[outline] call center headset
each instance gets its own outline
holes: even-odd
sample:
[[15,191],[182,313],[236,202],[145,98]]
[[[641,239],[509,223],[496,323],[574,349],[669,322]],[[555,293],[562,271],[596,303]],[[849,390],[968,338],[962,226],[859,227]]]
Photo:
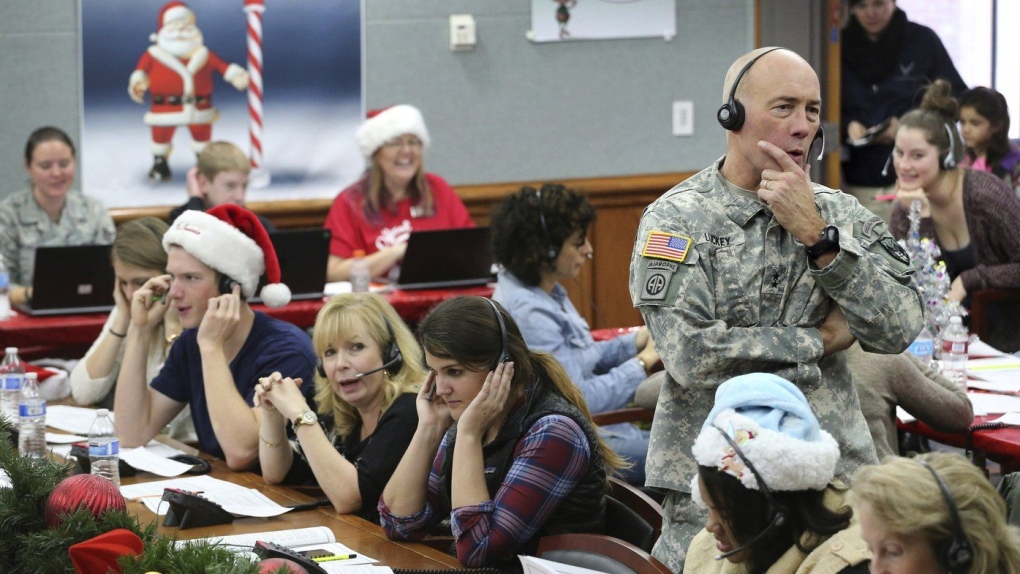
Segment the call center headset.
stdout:
[[[744,124],[746,115],[744,107],[735,97],[737,89],[742,78],[757,61],[769,53],[784,48],[774,47],[760,54],[748,62],[738,73],[731,87],[727,101],[717,110],[717,120],[722,127],[729,131],[738,131]],[[821,140],[821,144],[817,158],[818,162],[823,159],[825,150],[825,135],[820,125],[811,143],[812,148],[817,140]]]
[[239,283],[225,274],[221,274],[218,284],[218,288],[219,292],[223,295],[231,294],[234,286],[239,284]]
[[963,531],[956,503],[948,488],[935,470],[925,461],[917,461],[932,474],[943,496],[950,515],[952,527],[952,535],[947,539],[941,542],[936,549],[936,557],[941,565],[946,568],[953,574],[963,574],[968,571],[973,561],[974,553],[971,544]]
[[[940,168],[943,170],[950,170],[957,167],[957,161],[955,157],[955,139],[952,129],[948,123],[943,124],[947,134],[949,142],[949,148],[940,159]],[[895,150],[890,155],[885,164],[881,173],[883,177],[887,176],[889,168],[892,162]]]
[[772,530],[781,526],[786,522],[789,511],[787,507],[777,501],[762,476],[732,438],[722,429],[718,427],[712,427],[717,429],[731,447],[736,455],[740,457],[746,467],[754,476],[759,486],[759,490],[765,498],[772,513],[770,523],[760,532],[747,542],[729,551],[715,556],[715,560],[721,560],[742,552],[756,543]]
[[743,126],[745,119],[745,110],[743,106],[735,97],[738,86],[742,78],[757,61],[769,53],[781,49],[777,47],[768,50],[758,55],[751,60],[740,70],[733,83],[730,90],[728,100],[717,110],[717,119],[720,125],[725,129],[729,131],[737,131]]
[[[394,373],[399,372],[403,364],[403,357],[397,342],[395,334],[391,324],[385,317],[382,317],[386,327],[389,339],[389,342],[382,356],[383,365],[377,368],[364,372],[357,373],[352,379],[360,379],[375,373],[392,367]],[[324,379],[328,378],[321,359],[316,366],[317,374]]]
[[509,362],[513,360],[508,351],[508,335],[505,323],[501,313],[495,302],[487,298],[483,298],[492,307],[497,319],[499,325],[501,337],[502,347],[500,356],[497,361],[493,364],[493,370],[501,363]]
[[547,258],[551,261],[555,260],[558,254],[558,249],[552,244],[550,236],[544,216],[544,211],[542,201],[542,194],[541,189],[535,189],[535,193],[537,198],[537,204],[540,224],[543,232],[543,237],[548,246],[548,250],[546,254]]

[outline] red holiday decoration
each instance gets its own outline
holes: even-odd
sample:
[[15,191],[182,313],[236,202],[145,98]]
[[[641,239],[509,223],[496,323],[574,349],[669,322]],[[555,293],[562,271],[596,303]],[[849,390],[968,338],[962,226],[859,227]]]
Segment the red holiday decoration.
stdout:
[[143,543],[137,535],[129,530],[123,529],[116,529],[69,547],[68,551],[76,574],[86,574],[115,572],[120,573],[121,569],[118,563],[119,557],[128,555],[137,556],[143,552]]
[[307,570],[293,561],[281,558],[271,558],[260,561],[258,565],[260,574],[274,574],[282,568],[287,568],[286,572],[293,574],[308,574]]
[[45,522],[51,528],[58,526],[62,521],[62,516],[82,507],[88,508],[96,518],[109,509],[126,510],[125,500],[115,485],[109,481],[99,476],[88,474],[78,474],[65,479],[56,486],[48,498],[45,511]]

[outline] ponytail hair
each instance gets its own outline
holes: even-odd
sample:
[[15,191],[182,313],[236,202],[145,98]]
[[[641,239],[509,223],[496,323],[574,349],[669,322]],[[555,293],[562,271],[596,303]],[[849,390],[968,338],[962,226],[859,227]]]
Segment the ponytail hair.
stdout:
[[[492,306],[484,297],[470,296],[459,296],[447,300],[434,307],[419,326],[418,333],[423,350],[433,356],[455,360],[469,370],[480,372],[493,370],[504,354],[502,330]],[[516,323],[499,303],[492,302],[502,319],[506,334],[506,353],[514,363],[514,372],[510,389],[521,389],[540,379],[549,380],[552,391],[558,393],[579,410],[594,427],[583,396],[562,367],[551,354],[533,351],[528,348]],[[623,468],[628,464],[599,437],[597,445],[609,475],[611,470]]]

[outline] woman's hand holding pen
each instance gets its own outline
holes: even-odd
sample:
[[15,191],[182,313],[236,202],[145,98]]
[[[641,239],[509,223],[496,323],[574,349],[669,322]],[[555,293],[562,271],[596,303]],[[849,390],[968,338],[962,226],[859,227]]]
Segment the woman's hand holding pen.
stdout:
[[136,327],[152,329],[162,321],[168,309],[167,296],[170,286],[170,275],[159,275],[151,278],[139,289],[135,292],[131,302],[131,323]]

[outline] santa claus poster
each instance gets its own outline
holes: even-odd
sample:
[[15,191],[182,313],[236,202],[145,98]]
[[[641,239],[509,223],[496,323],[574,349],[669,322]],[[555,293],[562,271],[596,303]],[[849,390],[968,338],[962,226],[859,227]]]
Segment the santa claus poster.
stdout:
[[196,155],[208,141],[230,141],[251,157],[253,169],[247,201],[266,201],[331,197],[362,174],[365,164],[356,147],[353,135],[362,118],[361,56],[362,8],[361,1],[311,2],[304,0],[160,0],[80,0],[83,92],[81,159],[83,192],[101,198],[109,208],[183,204],[187,171],[195,165]]

